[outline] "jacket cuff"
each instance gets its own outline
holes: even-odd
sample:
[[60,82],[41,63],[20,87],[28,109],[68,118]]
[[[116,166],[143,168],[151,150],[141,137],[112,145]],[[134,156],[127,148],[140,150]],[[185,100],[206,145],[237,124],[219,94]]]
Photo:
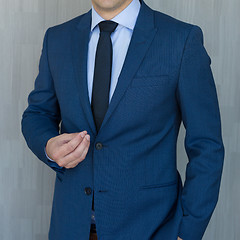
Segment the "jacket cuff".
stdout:
[[203,236],[209,222],[210,218],[207,220],[197,219],[192,217],[188,215],[189,216],[183,216],[179,227],[179,231],[178,235],[181,239],[186,240],[201,240]]
[[49,159],[45,151],[46,145],[48,140],[53,137],[57,136],[56,133],[45,133],[41,138],[39,146],[40,146],[39,149],[40,151],[36,154],[40,160],[41,159],[44,162],[50,167],[54,170],[54,171],[63,173],[65,170],[65,168],[64,167],[60,167],[54,160],[54,162]]

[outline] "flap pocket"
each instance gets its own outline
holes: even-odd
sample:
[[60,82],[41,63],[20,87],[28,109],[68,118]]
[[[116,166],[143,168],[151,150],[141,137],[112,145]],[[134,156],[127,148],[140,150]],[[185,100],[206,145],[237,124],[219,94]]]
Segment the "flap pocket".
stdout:
[[159,75],[155,76],[147,76],[137,77],[133,78],[132,82],[131,83],[131,87],[149,87],[165,85],[169,83],[169,76],[167,75]]
[[139,190],[150,189],[165,187],[170,186],[177,184],[178,180],[177,182],[177,178],[176,180],[169,182],[165,183],[157,184],[143,185],[139,187]]

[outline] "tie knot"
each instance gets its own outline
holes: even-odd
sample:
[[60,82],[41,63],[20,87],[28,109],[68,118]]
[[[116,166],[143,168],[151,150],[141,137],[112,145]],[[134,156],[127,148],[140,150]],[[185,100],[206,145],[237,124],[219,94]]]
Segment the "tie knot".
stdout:
[[118,24],[119,23],[113,22],[115,21],[105,20],[107,21],[103,21],[99,23],[99,27],[101,32],[107,32],[111,34],[116,28]]

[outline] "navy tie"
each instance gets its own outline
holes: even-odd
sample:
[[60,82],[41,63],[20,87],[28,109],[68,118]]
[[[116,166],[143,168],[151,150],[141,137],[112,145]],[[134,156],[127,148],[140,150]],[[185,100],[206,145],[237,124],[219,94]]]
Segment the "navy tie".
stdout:
[[111,80],[112,64],[112,43],[110,35],[116,28],[118,24],[115,22],[108,20],[99,23],[100,35],[97,46],[96,54],[95,59],[95,64],[93,81],[93,85],[91,105],[93,115],[96,127],[97,133],[100,128],[108,108],[109,102],[109,93]]
[[[95,64],[93,81],[93,85],[91,105],[92,110],[97,132],[99,131],[101,124],[103,120],[109,104],[109,93],[111,80],[112,64],[112,43],[110,35],[116,28],[118,24],[110,20],[106,20],[99,23],[100,35],[97,46],[95,60]],[[94,193],[93,195],[92,209],[94,210]]]

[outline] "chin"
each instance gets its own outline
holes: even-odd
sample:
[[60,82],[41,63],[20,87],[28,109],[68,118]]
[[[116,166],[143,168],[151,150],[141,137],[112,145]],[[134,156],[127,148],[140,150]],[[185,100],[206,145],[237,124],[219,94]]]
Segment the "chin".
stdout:
[[95,6],[99,9],[106,10],[104,11],[108,10],[111,10],[119,8],[125,1],[126,3],[126,0],[92,0],[93,5],[97,5]]

